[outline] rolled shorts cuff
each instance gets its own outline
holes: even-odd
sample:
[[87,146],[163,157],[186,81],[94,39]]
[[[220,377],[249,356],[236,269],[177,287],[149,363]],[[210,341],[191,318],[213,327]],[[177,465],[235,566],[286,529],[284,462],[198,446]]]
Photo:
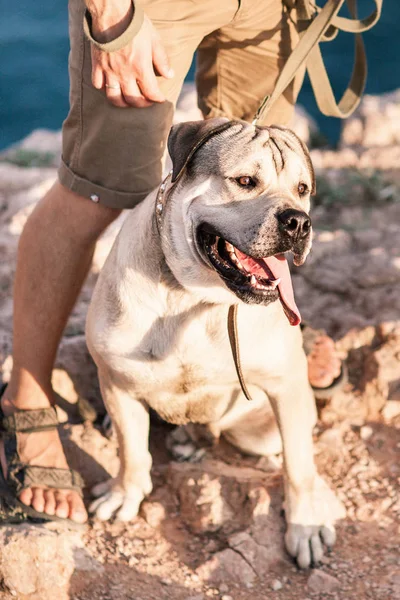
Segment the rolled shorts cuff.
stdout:
[[77,175],[68,167],[64,161],[62,161],[58,170],[58,178],[60,183],[65,187],[73,192],[94,202],[116,209],[132,209],[146,197],[151,190],[144,192],[123,192],[103,187]]

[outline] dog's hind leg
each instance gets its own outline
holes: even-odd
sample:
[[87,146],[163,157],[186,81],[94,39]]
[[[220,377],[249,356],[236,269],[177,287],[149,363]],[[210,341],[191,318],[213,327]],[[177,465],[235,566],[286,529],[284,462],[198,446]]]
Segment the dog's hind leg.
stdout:
[[148,448],[149,424],[149,416],[147,407],[124,389],[121,384],[117,384],[107,370],[99,369],[99,377],[102,396],[113,424],[117,437],[119,446],[120,468],[117,477],[98,484],[92,489],[92,493],[96,498],[89,507],[89,511],[94,514],[101,520],[108,520],[115,514],[117,519],[121,521],[129,521],[137,515],[141,502],[145,496],[151,492],[152,488],[150,473],[152,461]]

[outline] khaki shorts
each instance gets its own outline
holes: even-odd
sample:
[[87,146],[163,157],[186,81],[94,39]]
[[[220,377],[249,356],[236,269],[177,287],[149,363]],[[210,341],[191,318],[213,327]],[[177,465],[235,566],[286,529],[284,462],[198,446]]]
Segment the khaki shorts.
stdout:
[[[82,24],[84,11],[84,0],[69,0],[69,19],[71,50],[69,60],[70,86],[70,112],[63,126],[63,160],[59,172],[60,182],[75,193],[114,208],[132,208],[159,184],[162,174],[162,160],[176,102],[196,50],[198,50],[196,80],[200,107],[205,117],[223,116],[251,120],[262,98],[272,91],[281,68],[297,41],[295,26],[290,19],[281,0],[141,0],[141,4],[160,34],[175,73],[174,80],[159,79],[160,86],[167,99],[164,103],[145,108],[118,108],[108,102],[103,91],[96,90],[91,83],[90,43],[84,37]],[[303,70],[268,114],[266,123],[284,124],[288,122],[304,75]]]

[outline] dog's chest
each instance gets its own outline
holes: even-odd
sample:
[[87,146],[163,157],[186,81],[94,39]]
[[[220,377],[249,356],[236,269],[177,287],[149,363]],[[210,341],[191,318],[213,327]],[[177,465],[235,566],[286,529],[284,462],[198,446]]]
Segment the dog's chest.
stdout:
[[182,314],[162,320],[154,326],[154,330],[148,341],[148,347],[144,349],[154,370],[160,370],[167,376],[163,378],[178,392],[183,393],[189,392],[199,386],[211,382],[216,373],[221,373],[228,377],[233,373],[233,365],[226,324],[226,317],[220,309],[210,309],[202,313],[192,314]]

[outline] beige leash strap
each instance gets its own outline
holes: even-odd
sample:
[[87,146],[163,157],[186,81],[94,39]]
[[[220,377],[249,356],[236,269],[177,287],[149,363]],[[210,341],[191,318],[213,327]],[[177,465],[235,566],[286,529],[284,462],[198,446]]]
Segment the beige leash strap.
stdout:
[[252,399],[245,382],[241,366],[239,347],[238,339],[237,318],[238,305],[237,304],[229,306],[228,317],[228,323],[227,321],[229,339],[231,347],[234,362],[240,385],[244,395],[247,400],[251,401]]
[[[271,95],[264,98],[254,117],[253,124],[257,124],[289,85],[300,68],[305,62],[318,106],[324,115],[345,118],[353,112],[359,103],[365,87],[367,72],[367,65],[364,45],[360,33],[367,31],[374,26],[380,17],[383,0],[373,0],[376,9],[367,17],[363,19],[357,19],[356,0],[347,0],[347,4],[349,11],[353,18],[338,17],[338,13],[344,4],[346,0],[327,0],[323,8],[317,7],[308,0],[286,0],[289,9],[295,7],[297,14],[297,26],[300,36],[300,40],[286,62],[277,81],[275,88]],[[339,31],[349,32],[356,35],[355,44],[355,58],[353,71],[349,84],[340,101],[336,102],[319,46],[320,41],[331,41]]]

